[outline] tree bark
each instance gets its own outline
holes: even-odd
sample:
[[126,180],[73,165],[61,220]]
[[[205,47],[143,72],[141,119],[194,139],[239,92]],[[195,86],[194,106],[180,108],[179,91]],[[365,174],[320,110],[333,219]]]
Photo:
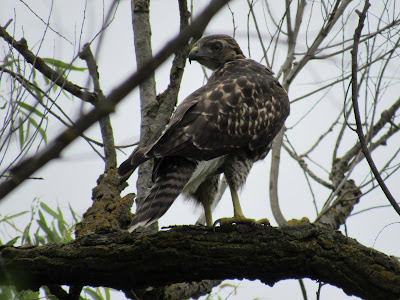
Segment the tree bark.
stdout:
[[278,228],[258,225],[254,226],[240,225],[215,228],[215,232],[204,227],[187,226],[179,227],[153,234],[130,234],[125,232],[102,235],[85,236],[67,244],[50,244],[40,247],[19,247],[1,246],[0,285],[13,284],[22,289],[37,289],[42,285],[81,285],[104,286],[123,290],[207,279],[259,279],[270,286],[283,279],[307,277],[341,287],[348,295],[354,295],[367,299],[398,299],[400,295],[400,264],[398,260],[360,244],[355,240],[344,236],[339,232],[313,225],[298,226]]
[[[132,24],[134,35],[135,52],[136,56],[137,67],[140,68],[153,58],[151,42],[151,31],[149,11],[150,0],[131,0],[132,12]],[[151,114],[151,108],[156,101],[156,91],[155,76],[153,72],[146,81],[142,82],[139,86],[140,96],[141,122],[140,141],[139,145],[143,147],[155,141],[158,136],[155,135],[153,131],[153,126],[155,117]],[[153,166],[153,161],[148,161],[139,166],[139,174],[137,182],[137,196],[136,201],[140,204],[144,198],[152,184],[151,177]]]

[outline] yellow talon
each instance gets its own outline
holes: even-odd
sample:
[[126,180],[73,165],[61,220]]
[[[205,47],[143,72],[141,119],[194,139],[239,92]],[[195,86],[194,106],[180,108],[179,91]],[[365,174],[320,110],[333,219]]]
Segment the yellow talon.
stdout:
[[256,223],[261,225],[268,226],[270,225],[270,221],[266,218],[262,218],[264,219],[261,219],[257,221],[256,222]]

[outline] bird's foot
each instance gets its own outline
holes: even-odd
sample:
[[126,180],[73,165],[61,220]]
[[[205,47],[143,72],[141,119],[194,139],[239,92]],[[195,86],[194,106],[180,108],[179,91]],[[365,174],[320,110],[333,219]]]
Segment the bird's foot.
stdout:
[[227,218],[222,218],[215,221],[213,227],[214,228],[219,224],[221,227],[226,226],[230,226],[234,224],[242,224],[253,225],[253,226],[257,224],[262,225],[270,225],[269,219],[265,218],[257,221],[257,220],[244,217],[245,216],[233,216],[235,217]]
[[256,223],[260,225],[268,226],[270,225],[270,221],[266,218],[262,218],[264,219],[257,220]]

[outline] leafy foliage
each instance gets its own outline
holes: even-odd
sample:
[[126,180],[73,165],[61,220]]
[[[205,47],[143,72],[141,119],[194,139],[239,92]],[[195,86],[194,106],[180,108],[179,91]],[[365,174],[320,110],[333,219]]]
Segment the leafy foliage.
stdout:
[[[49,115],[53,116],[65,125],[72,122],[64,112],[62,107],[56,102],[61,94],[66,95],[70,98],[59,86],[51,82],[47,77],[43,75],[30,65],[21,60],[16,58],[15,50],[11,50],[0,62],[0,83],[2,94],[0,97],[0,108],[4,113],[4,122],[0,132],[0,159],[4,162],[2,172],[6,173],[16,163],[27,154],[34,145],[38,150],[43,144],[47,144],[47,134],[46,130],[49,123]],[[52,58],[43,58],[44,62],[55,69],[60,74],[67,76],[70,71],[84,72],[86,68],[77,67],[71,64]],[[14,140],[18,141],[20,153],[13,151],[8,151],[10,146]]]
[[[33,202],[31,211],[24,211],[12,215],[0,216],[0,226],[3,228],[2,233],[13,231],[18,232],[16,237],[14,233],[10,234],[13,238],[4,243],[0,239],[0,245],[7,245],[9,246],[16,245],[24,247],[44,245],[48,243],[67,243],[73,240],[74,228],[76,223],[80,221],[81,217],[77,215],[71,206],[68,207],[72,218],[72,225],[67,221],[59,205],[54,210],[50,207],[36,198]],[[48,287],[42,286],[38,292],[29,290],[19,291],[14,286],[0,286],[0,300],[18,299],[23,300],[43,299],[50,300],[57,300]],[[93,289],[86,286],[81,293],[85,296],[80,296],[80,299],[107,300],[111,300],[111,289],[107,288],[99,288]],[[22,231],[16,226],[14,221],[19,217],[25,216],[30,213],[30,220]],[[5,238],[3,235],[1,238]]]

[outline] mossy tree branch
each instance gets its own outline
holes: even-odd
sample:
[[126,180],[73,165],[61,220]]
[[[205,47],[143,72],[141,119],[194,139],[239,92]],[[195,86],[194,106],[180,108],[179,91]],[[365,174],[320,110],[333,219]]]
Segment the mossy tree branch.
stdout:
[[307,277],[341,287],[348,295],[354,295],[367,299],[398,299],[400,295],[400,264],[398,260],[370,248],[365,247],[353,239],[344,236],[339,232],[312,225],[279,228],[241,225],[216,228],[216,232],[200,227],[179,227],[153,234],[134,235],[125,232],[102,235],[85,236],[67,244],[50,244],[40,247],[17,247],[1,246],[0,285],[13,284],[22,289],[37,289],[42,285],[81,285],[104,286],[120,289],[127,289],[170,284],[185,281],[199,281],[203,279],[227,279],[236,278],[259,279],[270,286],[283,279]]

